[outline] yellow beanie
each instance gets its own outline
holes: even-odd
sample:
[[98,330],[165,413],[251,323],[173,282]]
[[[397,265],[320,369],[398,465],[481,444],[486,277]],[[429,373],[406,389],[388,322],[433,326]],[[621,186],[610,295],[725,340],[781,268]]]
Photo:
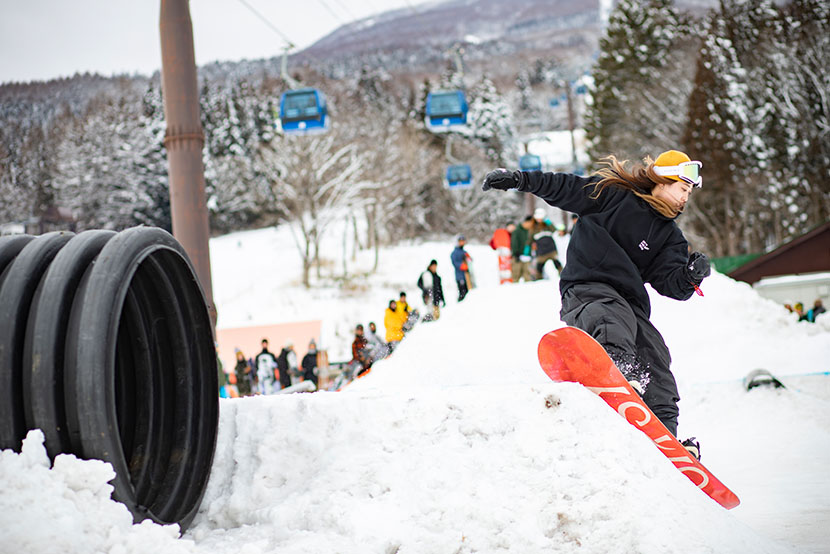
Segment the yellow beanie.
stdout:
[[[667,167],[676,166],[682,163],[691,161],[688,155],[682,152],[675,150],[669,150],[660,154],[654,162],[654,166]],[[676,181],[682,180],[679,176],[673,175],[666,175],[664,176]]]

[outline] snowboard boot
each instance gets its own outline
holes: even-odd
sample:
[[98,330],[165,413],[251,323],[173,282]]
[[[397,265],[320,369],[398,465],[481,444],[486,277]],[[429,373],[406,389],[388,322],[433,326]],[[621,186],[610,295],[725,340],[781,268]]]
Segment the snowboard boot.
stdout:
[[645,392],[643,387],[639,381],[635,380],[629,380],[628,382],[631,387],[636,391],[641,398],[643,397],[644,393]]
[[699,461],[701,457],[700,454],[700,445],[696,438],[697,437],[689,437],[680,443],[689,451],[689,453],[693,456]]
[[643,397],[650,381],[650,375],[647,366],[641,363],[637,357],[620,349],[610,347],[606,349],[610,357],[620,371],[634,390],[642,397]]

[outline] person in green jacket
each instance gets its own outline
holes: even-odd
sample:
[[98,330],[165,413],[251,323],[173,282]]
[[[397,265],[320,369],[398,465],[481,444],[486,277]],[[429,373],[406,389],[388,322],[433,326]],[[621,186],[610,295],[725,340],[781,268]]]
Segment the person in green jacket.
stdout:
[[516,228],[511,235],[512,276],[512,282],[516,283],[523,278],[526,282],[534,280],[530,270],[531,257],[530,234],[530,229],[533,224],[533,219],[532,215],[528,215]]

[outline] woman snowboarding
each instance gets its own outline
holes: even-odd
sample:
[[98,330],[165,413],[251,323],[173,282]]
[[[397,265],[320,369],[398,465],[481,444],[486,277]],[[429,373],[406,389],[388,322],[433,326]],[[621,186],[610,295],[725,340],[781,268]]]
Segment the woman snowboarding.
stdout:
[[649,320],[651,307],[645,283],[649,283],[659,294],[680,300],[689,299],[710,271],[709,259],[700,252],[689,253],[689,246],[675,221],[685,207],[693,187],[701,187],[700,162],[691,160],[685,153],[671,150],[630,169],[612,155],[607,158],[604,167],[589,177],[560,173],[525,172],[497,169],[487,174],[481,189],[517,190],[534,194],[553,206],[578,214],[560,280],[562,301],[561,318],[566,324],[585,330],[602,345],[632,385],[640,391],[646,404],[671,432],[676,435],[679,395],[674,377],[670,370],[671,357],[662,337]]

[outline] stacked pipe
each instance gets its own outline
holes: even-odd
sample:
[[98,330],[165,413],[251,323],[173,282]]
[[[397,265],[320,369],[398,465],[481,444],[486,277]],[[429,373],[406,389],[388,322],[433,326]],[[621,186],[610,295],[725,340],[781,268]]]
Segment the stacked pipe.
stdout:
[[178,523],[183,531],[195,516],[207,485],[215,447],[218,422],[217,364],[206,301],[190,262],[181,245],[168,233],[158,228],[138,227],[119,232],[95,230],[77,234],[57,232],[37,236],[19,235],[0,238],[0,448],[19,450],[28,429],[42,429],[50,458],[62,453],[109,462],[115,470],[113,498],[127,506],[136,522],[149,518],[160,523]]

